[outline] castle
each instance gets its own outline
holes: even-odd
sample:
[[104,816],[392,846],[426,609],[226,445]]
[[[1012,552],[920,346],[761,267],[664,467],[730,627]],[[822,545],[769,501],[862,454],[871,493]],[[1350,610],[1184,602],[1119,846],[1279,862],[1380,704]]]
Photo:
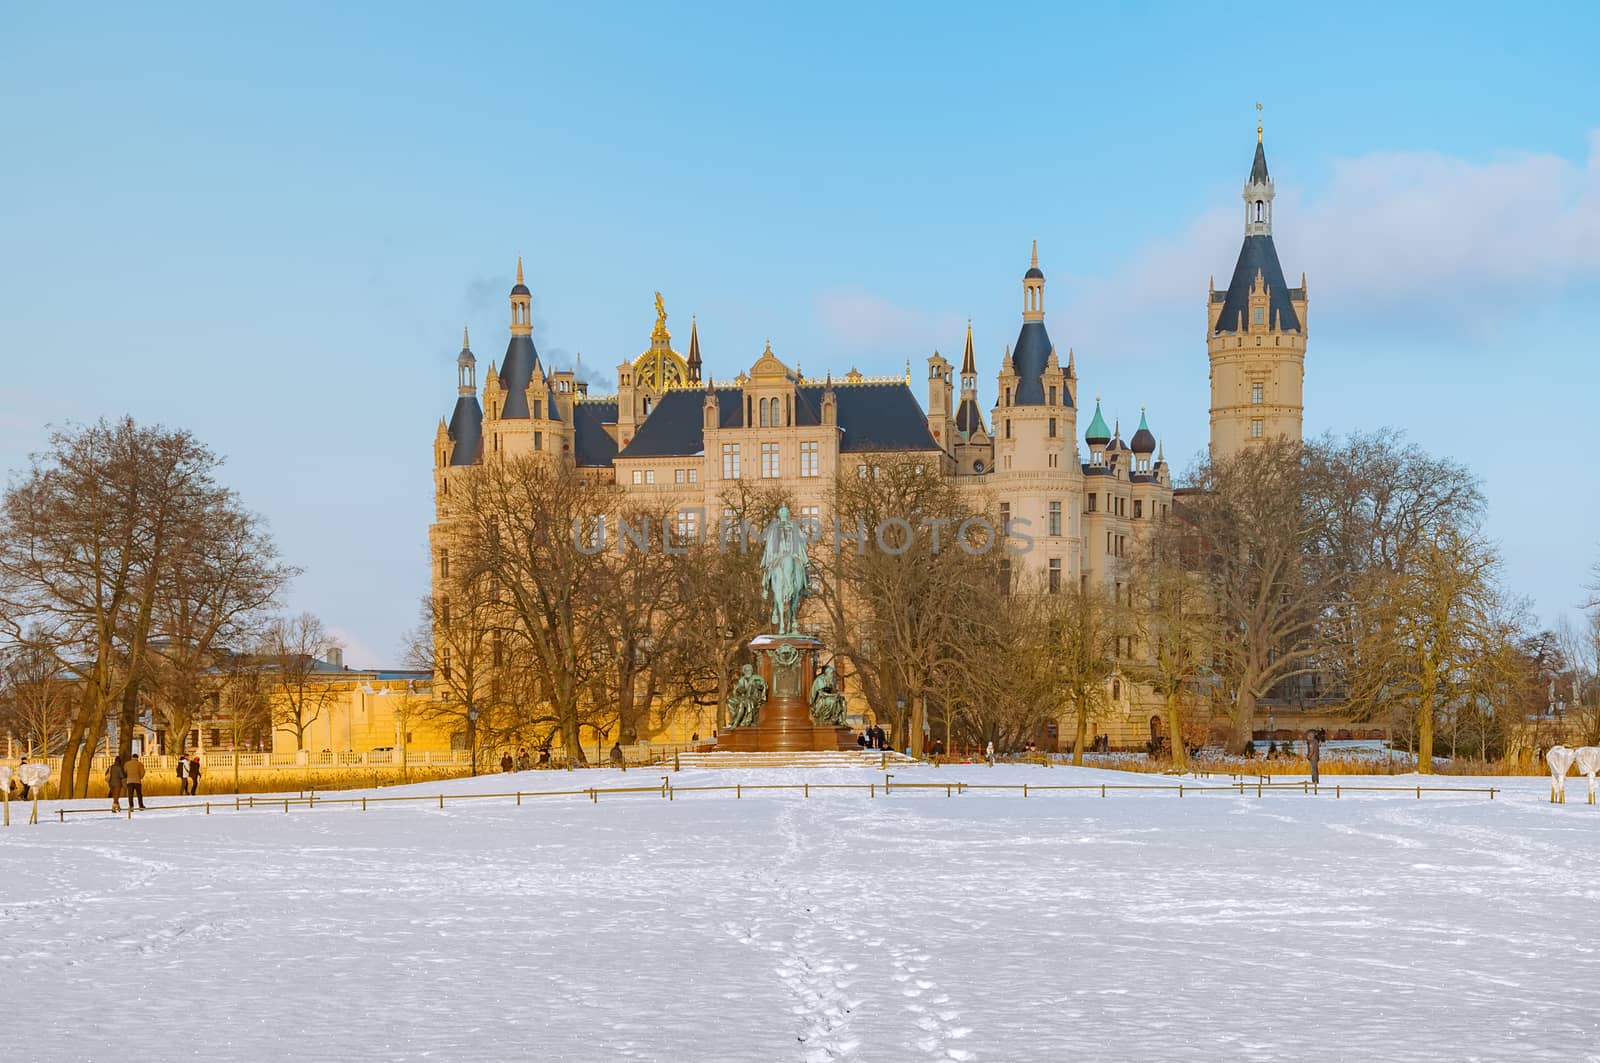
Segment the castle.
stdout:
[[[798,517],[825,522],[828,487],[839,475],[869,476],[880,465],[909,459],[925,463],[997,503],[1002,520],[1016,521],[1033,541],[1013,579],[1029,574],[1048,591],[1097,585],[1120,596],[1120,573],[1143,524],[1166,513],[1174,498],[1170,470],[1145,415],[1127,439],[1096,402],[1079,446],[1080,375],[1070,346],[1064,359],[1045,326],[1045,279],[1035,246],[1022,282],[1021,328],[998,365],[996,403],[985,418],[977,397],[979,371],[969,322],[959,372],[937,352],[926,359],[926,407],[917,402],[909,369],[904,377],[867,377],[855,371],[806,375],[767,346],[749,367],[722,381],[705,375],[697,325],[692,322],[685,356],[674,349],[660,293],[648,350],[617,365],[615,395],[594,396],[574,372],[542,366],[531,335],[531,295],[518,260],[507,352],[476,384],[476,359],[465,338],[457,362],[458,398],[450,417],[437,426],[433,449],[436,500],[461,469],[515,455],[548,453],[595,481],[609,482],[676,511],[679,534],[700,533],[699,522],[719,512],[726,483],[747,478],[783,486]],[[1212,285],[1207,304],[1211,453],[1222,457],[1274,437],[1301,438],[1307,287],[1288,288],[1272,239],[1273,188],[1258,124],[1254,158],[1244,190],[1245,236],[1230,282],[1222,291]],[[1125,709],[1123,731],[1143,725],[1135,684],[1113,680],[1113,703]],[[442,540],[437,521],[432,530],[436,581]]]

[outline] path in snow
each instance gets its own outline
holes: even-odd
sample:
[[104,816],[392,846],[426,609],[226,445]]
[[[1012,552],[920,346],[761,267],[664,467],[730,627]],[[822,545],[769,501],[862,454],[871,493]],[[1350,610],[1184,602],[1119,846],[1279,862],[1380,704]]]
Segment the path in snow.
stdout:
[[[383,1057],[801,1061],[1229,1059],[1600,1059],[1600,950],[1590,932],[1600,894],[1600,807],[1545,804],[1546,780],[1511,780],[1502,798],[1085,796],[799,795],[629,797],[419,806],[89,819],[0,830],[0,956],[11,1039],[46,1059],[122,1059],[130,1036],[160,1041],[162,1057],[311,1060]],[[979,767],[920,772],[943,781],[1100,781],[1105,772]],[[574,786],[565,772],[516,776],[522,789]],[[464,791],[506,789],[498,777],[451,784]],[[597,772],[577,775],[578,786],[611,779]]]

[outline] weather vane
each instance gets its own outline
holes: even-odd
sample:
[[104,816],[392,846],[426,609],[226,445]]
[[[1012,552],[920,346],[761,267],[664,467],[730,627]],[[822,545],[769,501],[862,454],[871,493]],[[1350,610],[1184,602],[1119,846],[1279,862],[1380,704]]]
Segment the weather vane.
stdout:
[[1263,131],[1262,116],[1263,107],[1261,102],[1257,101],[1255,106],[1258,113],[1258,144],[1261,140]]

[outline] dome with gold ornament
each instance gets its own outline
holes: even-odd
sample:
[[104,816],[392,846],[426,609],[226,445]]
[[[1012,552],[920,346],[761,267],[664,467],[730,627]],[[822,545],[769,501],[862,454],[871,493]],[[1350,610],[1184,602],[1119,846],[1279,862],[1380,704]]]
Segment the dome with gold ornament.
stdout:
[[676,386],[683,386],[692,382],[686,361],[671,347],[671,336],[666,326],[667,315],[661,293],[655,292],[655,303],[657,319],[651,335],[651,346],[633,362],[635,386],[661,392]]

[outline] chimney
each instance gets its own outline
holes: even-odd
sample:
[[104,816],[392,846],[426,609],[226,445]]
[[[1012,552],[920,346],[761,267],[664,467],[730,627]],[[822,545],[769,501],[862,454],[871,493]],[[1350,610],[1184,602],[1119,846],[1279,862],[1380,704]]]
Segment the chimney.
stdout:
[[327,663],[331,665],[334,669],[342,671],[344,667],[343,653],[342,648],[335,646],[328,649],[326,656]]

